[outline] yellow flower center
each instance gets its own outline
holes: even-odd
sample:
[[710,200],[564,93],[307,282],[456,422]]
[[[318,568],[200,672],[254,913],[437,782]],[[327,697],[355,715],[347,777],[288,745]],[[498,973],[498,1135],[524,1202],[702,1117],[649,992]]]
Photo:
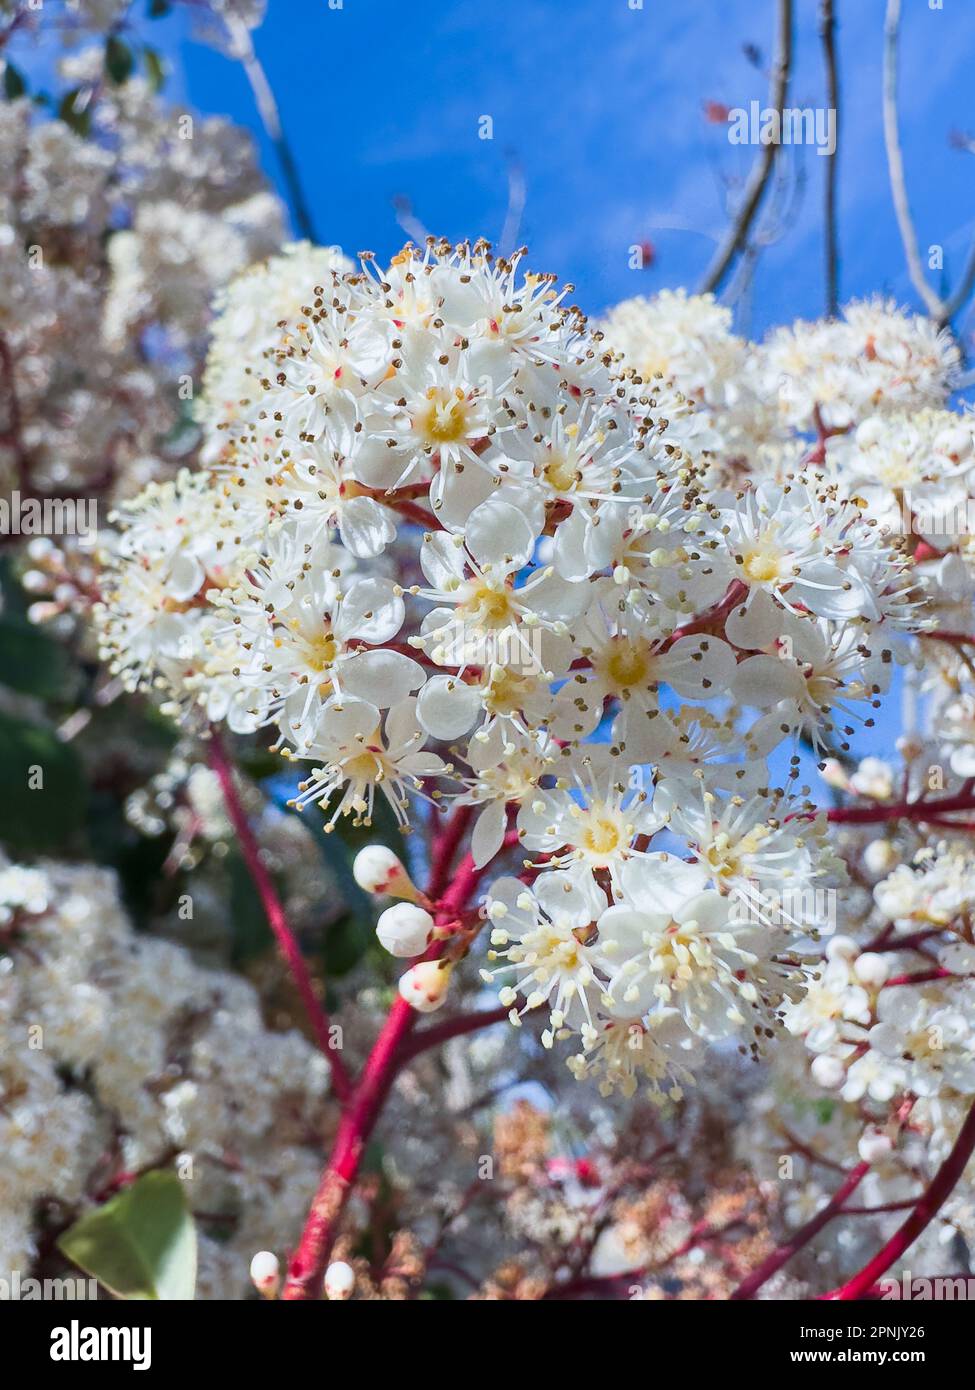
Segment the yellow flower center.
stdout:
[[556,451],[552,451],[549,460],[544,467],[543,474],[544,481],[555,490],[561,492],[571,491],[575,486],[578,480],[578,473],[574,464],[570,459]]
[[781,552],[767,543],[753,547],[744,553],[741,566],[746,577],[753,582],[760,583],[771,582],[780,576]]
[[645,642],[636,642],[623,639],[614,639],[609,653],[605,660],[603,670],[606,678],[616,689],[625,689],[638,685],[648,683],[652,664],[652,659],[648,646]]
[[468,428],[468,417],[467,404],[463,393],[458,387],[452,392],[444,392],[431,387],[427,393],[427,405],[422,408],[416,420],[417,427],[429,442],[438,445],[457,442],[466,436]]

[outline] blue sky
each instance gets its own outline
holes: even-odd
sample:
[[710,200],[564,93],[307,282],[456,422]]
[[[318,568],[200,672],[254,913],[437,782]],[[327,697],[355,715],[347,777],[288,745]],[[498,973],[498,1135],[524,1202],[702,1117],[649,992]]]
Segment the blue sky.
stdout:
[[[407,196],[426,228],[452,238],[500,235],[507,198],[506,158],[513,152],[525,170],[527,201],[520,239],[529,243],[533,265],[573,281],[581,307],[593,313],[630,294],[697,282],[724,222],[723,184],[746,175],[754,149],[729,145],[726,127],[706,121],[705,101],[740,107],[765,96],[775,8],[771,0],[644,0],[643,9],[629,9],[634,0],[455,0],[406,7],[394,0],[344,0],[340,10],[323,0],[272,0],[255,44],[274,86],[303,175],[320,240],[387,254],[405,239],[391,207],[394,196]],[[975,232],[975,157],[949,145],[951,130],[975,132],[971,75],[975,51],[975,3],[952,0],[933,11],[926,0],[905,0],[901,57],[902,135],[912,202],[922,247],[940,242],[949,272],[957,269]],[[846,298],[883,289],[905,303],[916,302],[905,272],[886,176],[880,106],[883,0],[837,0],[843,125],[840,152],[841,295]],[[808,148],[799,151],[808,184],[794,226],[762,259],[751,314],[751,330],[822,311],[822,158]],[[204,110],[228,113],[261,137],[246,79],[230,60],[181,36],[177,21],[166,21],[167,44],[190,102]],[[796,0],[796,52],[791,105],[824,105],[823,65],[817,33],[817,0]],[[658,256],[652,268],[635,272],[626,264],[631,244],[652,241]],[[494,140],[478,139],[479,117],[492,117]],[[748,61],[747,43],[761,49],[761,68]],[[273,152],[263,143],[266,168],[277,173]]]
[[[626,296],[698,282],[726,220],[723,202],[728,182],[745,178],[756,151],[729,144],[727,127],[705,119],[705,102],[740,108],[765,99],[776,8],[774,0],[642,0],[540,0],[430,0],[410,5],[390,0],[302,0],[272,0],[254,43],[275,90],[320,241],[388,256],[406,239],[392,209],[395,196],[406,196],[427,229],[452,238],[499,237],[507,201],[507,160],[514,155],[524,170],[527,200],[519,238],[530,246],[532,265],[574,282],[582,309],[595,315]],[[951,146],[951,131],[974,133],[975,0],[904,0],[900,71],[902,140],[912,206],[922,248],[941,243],[950,279],[956,276],[975,232],[975,156]],[[880,101],[884,0],[836,0],[841,91],[839,198],[842,299],[882,291],[918,307],[906,273],[887,180]],[[807,184],[792,227],[761,258],[745,330],[757,336],[771,325],[823,312],[822,185],[825,161],[809,148],[797,151]],[[170,96],[204,112],[225,114],[255,133],[267,172],[281,185],[277,159],[262,130],[247,81],[238,64],[192,39],[190,21],[179,5],[170,18],[139,25],[142,36],[166,52]],[[824,71],[817,29],[818,0],[796,0],[795,60],[790,105],[825,105]],[[856,740],[861,751],[891,751],[887,720]],[[629,248],[649,240],[657,252],[650,269],[629,269]],[[35,50],[23,64],[43,70],[53,55]],[[477,138],[483,116],[493,118],[493,140]],[[957,324],[969,350],[975,317]]]

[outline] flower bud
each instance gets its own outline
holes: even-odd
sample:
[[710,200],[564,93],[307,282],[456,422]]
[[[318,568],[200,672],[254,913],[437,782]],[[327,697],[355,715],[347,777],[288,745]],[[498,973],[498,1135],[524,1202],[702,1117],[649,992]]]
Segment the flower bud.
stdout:
[[435,925],[433,917],[428,912],[412,903],[400,902],[384,910],[378,919],[376,933],[381,945],[392,955],[403,958],[411,958],[421,954],[429,943]]
[[858,956],[853,965],[853,971],[857,980],[864,985],[878,987],[884,984],[890,973],[890,967],[885,957],[876,952],[867,952]]
[[329,1265],[325,1275],[324,1284],[324,1290],[328,1299],[332,1301],[346,1301],[351,1295],[355,1286],[355,1272],[349,1264],[343,1261],[335,1261]]
[[858,1143],[858,1152],[862,1161],[868,1163],[875,1163],[885,1157],[893,1149],[893,1144],[889,1135],[881,1130],[871,1127],[865,1130]]
[[402,976],[399,982],[399,992],[402,998],[420,1013],[431,1013],[442,1006],[446,999],[452,966],[448,962],[436,961],[426,961],[415,965]]
[[892,843],[886,839],[877,839],[870,842],[864,850],[864,863],[870,873],[876,875],[884,875],[890,873],[900,861],[900,855]]
[[281,1285],[279,1260],[272,1251],[263,1250],[256,1253],[250,1262],[250,1277],[258,1292],[265,1298],[272,1299],[276,1297]]
[[832,1090],[838,1089],[844,1082],[846,1073],[843,1064],[836,1058],[828,1054],[821,1054],[815,1057],[811,1065],[811,1073],[815,1082],[825,1089]]
[[353,875],[357,884],[364,890],[371,893],[391,896],[416,901],[419,894],[401,860],[393,851],[382,845],[365,846],[356,856],[353,865]]
[[830,786],[843,791],[849,788],[849,777],[844,767],[837,759],[827,758],[821,770],[821,775],[824,781]]
[[845,935],[839,934],[830,938],[825,947],[825,954],[828,960],[842,960],[851,961],[860,954],[860,947],[854,939]]

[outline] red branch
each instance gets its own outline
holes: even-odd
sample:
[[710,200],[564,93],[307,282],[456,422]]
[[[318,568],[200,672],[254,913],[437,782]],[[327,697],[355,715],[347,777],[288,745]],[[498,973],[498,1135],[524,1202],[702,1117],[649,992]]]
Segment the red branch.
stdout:
[[415,1034],[401,1051],[397,1060],[399,1066],[403,1066],[416,1056],[453,1038],[476,1031],[507,1019],[510,1011],[506,1005],[449,1018],[437,1025],[425,1029]]
[[339,1052],[332,1043],[329,1019],[316,993],[304,958],[292,932],[285,912],[270,875],[261,859],[258,845],[245,813],[234,781],[232,768],[219,735],[213,730],[210,748],[210,763],[219,780],[226,808],[248,871],[260,898],[270,926],[303,1004],[317,1042],[329,1061],[334,1089],[339,1100],[345,1103],[351,1095],[351,1082]]
[[752,1298],[757,1291],[831,1220],[838,1215],[846,1200],[860,1184],[870,1168],[870,1164],[861,1161],[848,1175],[829,1202],[785,1243],[779,1247],[730,1294],[731,1300],[744,1300]]
[[923,1195],[916,1204],[911,1214],[895,1234],[869,1262],[850,1280],[840,1288],[822,1296],[826,1299],[840,1301],[854,1300],[867,1294],[880,1277],[900,1258],[929,1225],[958,1182],[975,1148],[975,1104],[973,1104],[952,1149]]
[[975,797],[970,790],[934,801],[901,801],[885,805],[831,808],[825,812],[829,822],[851,824],[868,824],[903,819],[926,821],[932,817],[942,816],[950,812],[975,810]]
[[[362,1155],[395,1077],[403,1045],[418,1017],[414,1009],[398,995],[370,1053],[339,1126],[332,1153],[316,1193],[298,1245],[291,1258],[282,1299],[301,1302],[317,1296],[334,1239],[350,1191],[359,1171]],[[477,872],[471,868],[469,855],[462,861],[448,891],[443,892],[451,864],[470,818],[470,807],[459,807],[435,840],[427,896],[438,901],[437,923],[444,926],[456,921],[476,880]],[[446,941],[434,941],[420,960],[435,960],[445,952]]]

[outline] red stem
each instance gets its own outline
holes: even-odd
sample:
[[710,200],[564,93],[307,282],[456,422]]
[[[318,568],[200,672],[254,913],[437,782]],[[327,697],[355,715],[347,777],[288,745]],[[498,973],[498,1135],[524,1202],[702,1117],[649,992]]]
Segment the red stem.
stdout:
[[339,1052],[332,1042],[330,1021],[315,991],[306,963],[289,925],[287,917],[270,875],[261,859],[259,848],[243,808],[234,780],[233,771],[220,737],[214,729],[211,736],[210,763],[220,782],[226,808],[248,871],[260,898],[270,926],[303,1004],[317,1042],[329,1061],[335,1094],[344,1105],[352,1093],[351,1082]]
[[942,816],[949,812],[975,810],[975,799],[970,790],[935,801],[901,801],[880,806],[831,808],[826,811],[827,820],[834,823],[867,824],[899,819],[925,821],[930,817]]
[[462,1036],[507,1019],[510,1011],[505,1005],[450,1018],[437,1025],[420,1031],[403,1047],[397,1060],[398,1066],[403,1066],[418,1055],[455,1037]]
[[911,1214],[895,1234],[869,1262],[850,1280],[840,1288],[822,1296],[826,1299],[838,1301],[854,1300],[866,1294],[880,1278],[926,1229],[950,1194],[961,1177],[975,1147],[975,1104],[973,1104],[952,1149],[923,1195],[916,1204]]
[[[414,1009],[398,995],[370,1053],[338,1129],[332,1153],[316,1193],[300,1239],[290,1261],[282,1298],[289,1301],[301,1301],[316,1297],[348,1195],[357,1176],[364,1151],[398,1069],[402,1046],[418,1018]],[[467,900],[471,878],[467,855],[447,892],[444,888],[454,855],[469,822],[471,808],[459,806],[435,840],[427,896],[438,901],[437,925],[453,923]],[[420,959],[435,960],[445,951],[447,942],[435,941]]]
[[822,1228],[839,1213],[846,1200],[860,1184],[870,1168],[870,1164],[862,1161],[851,1171],[826,1206],[798,1230],[789,1241],[778,1248],[729,1295],[731,1300],[748,1300],[795,1254],[817,1235]]

